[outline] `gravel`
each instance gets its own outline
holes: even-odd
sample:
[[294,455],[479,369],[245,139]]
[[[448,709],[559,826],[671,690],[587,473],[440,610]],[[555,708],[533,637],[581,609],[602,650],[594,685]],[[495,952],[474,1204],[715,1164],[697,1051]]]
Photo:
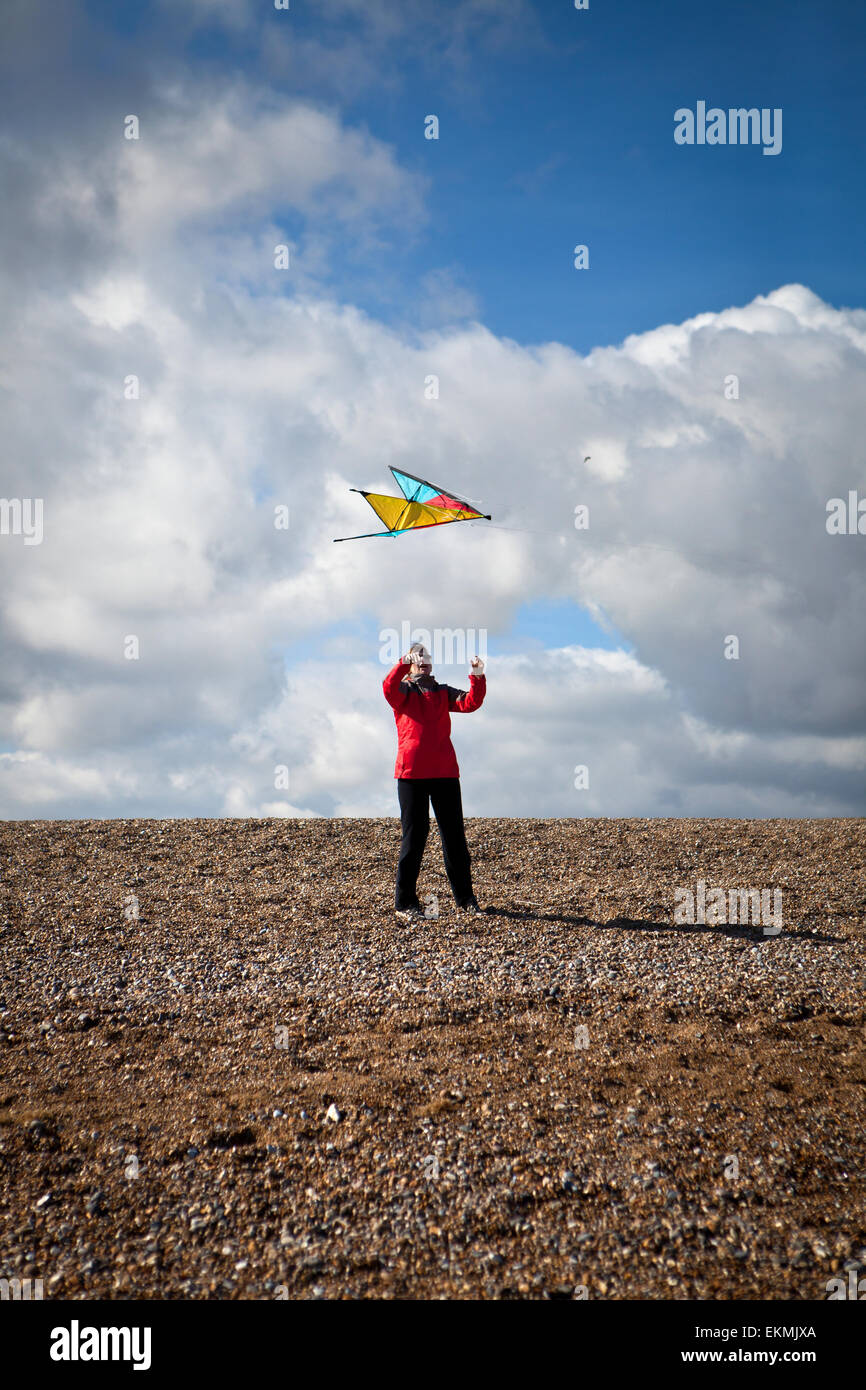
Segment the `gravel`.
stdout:
[[[46,1298],[588,1298],[825,1300],[830,1278],[866,1265],[864,1202],[864,821],[470,820],[467,825],[482,918],[461,918],[451,901],[434,832],[419,889],[439,896],[439,917],[398,924],[391,909],[399,827],[395,819],[0,822],[0,1276],[43,1278]],[[710,886],[782,890],[784,931],[771,939],[746,926],[674,924],[674,891]]]

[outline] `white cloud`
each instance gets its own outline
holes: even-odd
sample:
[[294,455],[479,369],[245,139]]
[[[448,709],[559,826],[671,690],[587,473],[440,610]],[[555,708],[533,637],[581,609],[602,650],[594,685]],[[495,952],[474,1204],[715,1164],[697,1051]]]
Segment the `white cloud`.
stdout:
[[586,439],[584,446],[587,452],[583,462],[588,473],[606,482],[612,483],[625,476],[629,468],[629,461],[627,451],[622,441],[613,436],[596,436]]
[[173,228],[193,220],[217,221],[228,209],[242,207],[246,215],[282,207],[358,222],[365,217],[400,216],[408,222],[420,214],[419,181],[397,166],[391,150],[362,130],[346,127],[335,114],[303,102],[261,96],[239,80],[229,88],[211,92],[174,86],[162,91],[152,116],[142,112],[140,139],[119,142],[118,216],[120,233],[127,245],[141,246],[161,229]]
[[[313,107],[260,100],[238,86],[208,104],[174,95],[162,115],[144,122],[142,143],[68,172],[38,214],[44,235],[99,223],[100,258],[83,256],[64,293],[26,278],[3,332],[8,417],[6,494],[45,498],[45,543],[25,551],[15,537],[0,537],[0,613],[5,659],[0,685],[3,755],[0,808],[4,814],[272,814],[391,813],[394,723],[380,695],[381,667],[362,633],[402,625],[486,628],[497,648],[488,707],[457,733],[470,807],[488,814],[827,814],[861,807],[864,574],[860,538],[826,535],[825,500],[865,486],[866,312],[828,306],[803,286],[785,286],[748,304],[654,330],[583,358],[555,342],[527,349],[474,323],[445,331],[405,334],[323,294],[310,276],[283,282],[254,264],[264,242],[230,223],[239,207],[268,234],[280,200],[307,220],[329,209],[340,225],[412,224],[423,216],[418,187],[381,143]],[[377,528],[373,514],[349,487],[389,487],[389,462],[480,500],[495,524],[334,546],[331,538]],[[509,654],[506,633],[523,603],[573,598],[611,622],[634,646],[633,655],[583,650],[563,631],[560,648],[530,660]],[[589,794],[573,790],[572,768],[583,761],[593,770]],[[291,768],[286,799],[274,792],[274,764]],[[273,506],[290,504],[290,531],[274,530]],[[590,530],[573,529],[575,504],[590,506]],[[458,293],[446,270],[429,282],[434,292]],[[740,661],[723,659],[727,635],[740,637]],[[135,372],[141,399],[124,400],[123,379]],[[425,377],[439,376],[440,399],[425,400]],[[123,641],[138,636],[140,660],[124,659]],[[739,400],[724,395],[728,374],[739,376]]]

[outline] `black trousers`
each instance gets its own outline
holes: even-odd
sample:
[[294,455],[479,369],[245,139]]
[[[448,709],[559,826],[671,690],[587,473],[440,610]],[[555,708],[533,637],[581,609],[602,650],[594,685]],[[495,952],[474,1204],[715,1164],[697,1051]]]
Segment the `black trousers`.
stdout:
[[401,910],[417,903],[417,881],[429,830],[429,805],[432,801],[442,843],[444,864],[456,903],[461,907],[472,899],[471,860],[466,840],[459,778],[398,779],[398,790],[402,827],[402,839],[398,867],[395,900],[396,909]]

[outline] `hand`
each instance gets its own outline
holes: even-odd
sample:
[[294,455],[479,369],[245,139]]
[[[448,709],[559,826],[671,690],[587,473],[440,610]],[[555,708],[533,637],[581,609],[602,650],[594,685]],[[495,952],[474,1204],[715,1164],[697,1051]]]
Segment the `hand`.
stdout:
[[471,675],[479,676],[483,675],[485,669],[483,660],[476,656],[471,659],[470,667],[471,667]]
[[406,654],[401,657],[401,664],[407,665],[411,666],[413,664],[414,656],[412,652]]

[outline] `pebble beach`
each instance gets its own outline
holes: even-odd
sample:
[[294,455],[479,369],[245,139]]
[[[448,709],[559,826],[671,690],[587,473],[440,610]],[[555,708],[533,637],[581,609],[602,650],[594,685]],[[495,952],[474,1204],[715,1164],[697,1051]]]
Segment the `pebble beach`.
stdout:
[[[430,916],[405,926],[392,911],[399,822],[360,819],[0,822],[0,1277],[42,1279],[46,1299],[385,1299],[826,1300],[835,1281],[866,1276],[866,1009],[865,1005],[866,823],[860,820],[467,820],[480,917],[462,918],[451,900],[433,827],[419,884]],[[769,938],[749,923],[675,921],[677,894],[700,886],[781,892],[782,932]]]

